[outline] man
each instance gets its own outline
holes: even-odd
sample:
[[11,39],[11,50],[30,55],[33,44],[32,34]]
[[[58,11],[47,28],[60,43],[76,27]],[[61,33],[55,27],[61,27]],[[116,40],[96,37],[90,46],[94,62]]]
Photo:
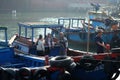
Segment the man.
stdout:
[[97,51],[98,55],[100,53],[104,53],[104,50],[106,47],[104,43],[102,38],[103,30],[100,29],[100,31],[99,29],[95,38],[95,40]]
[[68,42],[67,38],[65,37],[63,32],[60,32],[60,36],[59,41],[61,49],[60,50],[60,54],[63,55],[67,55]]
[[45,39],[45,43],[46,47],[45,48],[45,52],[46,54],[50,54],[50,51],[53,46],[54,46],[53,43],[53,38],[49,32]]
[[120,40],[118,35],[118,31],[116,30],[117,31],[113,31],[113,36],[110,43],[111,43],[111,48],[115,48],[120,47]]

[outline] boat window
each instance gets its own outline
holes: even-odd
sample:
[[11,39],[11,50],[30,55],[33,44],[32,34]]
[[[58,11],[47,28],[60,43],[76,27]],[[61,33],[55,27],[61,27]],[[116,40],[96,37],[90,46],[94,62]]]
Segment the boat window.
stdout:
[[2,48],[6,46],[7,46],[6,38],[5,31],[4,30],[0,30],[0,48]]

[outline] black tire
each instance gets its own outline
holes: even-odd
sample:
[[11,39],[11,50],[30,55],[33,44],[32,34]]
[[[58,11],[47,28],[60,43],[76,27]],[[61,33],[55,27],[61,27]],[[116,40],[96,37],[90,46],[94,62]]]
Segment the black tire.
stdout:
[[80,60],[79,64],[80,62],[80,67],[87,71],[90,71],[95,69],[98,63],[99,62],[95,60],[94,57],[90,56],[85,56]]
[[73,64],[73,59],[71,57],[65,56],[56,56],[58,57],[54,57],[50,59],[50,66],[53,67],[60,67],[64,68],[69,67],[72,62]]
[[111,78],[111,80],[115,80],[119,77],[120,73],[119,69],[118,71],[117,69],[115,76]]
[[10,68],[6,69],[5,69],[3,73],[3,80],[16,80],[16,71],[14,69]]
[[26,68],[21,68],[20,70],[19,68],[18,75],[18,79],[21,80],[31,80],[31,73],[30,69]]
[[38,69],[38,71],[37,69],[33,75],[33,80],[51,80],[49,78],[49,74],[47,70],[45,69]]
[[71,74],[67,71],[65,71],[65,72],[59,75],[57,80],[72,80],[72,78]]
[[[116,80],[120,74],[119,67],[120,69],[120,62],[116,62],[114,65],[114,69],[115,67],[114,72],[116,73],[114,77],[112,77],[112,80]],[[116,59],[116,61],[120,61],[120,56],[117,56]]]
[[0,67],[0,80],[3,80],[3,76],[4,68],[2,67]]

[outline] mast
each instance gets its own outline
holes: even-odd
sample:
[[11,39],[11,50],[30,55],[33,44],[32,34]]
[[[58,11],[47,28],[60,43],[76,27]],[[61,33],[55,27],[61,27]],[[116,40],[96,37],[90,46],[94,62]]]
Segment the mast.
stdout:
[[89,53],[89,49],[90,39],[90,18],[88,21],[88,30],[87,43],[87,55]]

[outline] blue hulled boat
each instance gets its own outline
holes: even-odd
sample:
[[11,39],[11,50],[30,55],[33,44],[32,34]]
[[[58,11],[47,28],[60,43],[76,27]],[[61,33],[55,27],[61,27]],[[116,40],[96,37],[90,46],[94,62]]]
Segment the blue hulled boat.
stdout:
[[[69,56],[58,56],[59,54],[59,50],[60,46],[59,45],[55,45],[53,49],[51,49],[49,54],[46,54],[49,56],[41,55],[43,56],[38,56],[35,54],[36,52],[34,48],[33,49],[34,39],[34,29],[43,28],[45,29],[44,33],[45,31],[46,33],[46,28],[53,28],[64,27],[61,25],[53,25],[49,24],[49,25],[38,22],[27,22],[25,23],[18,23],[19,27],[19,35],[15,35],[9,40],[8,45],[1,48],[0,51],[0,74],[1,80],[45,80],[106,80],[115,79],[119,76],[120,60],[120,48],[112,48],[110,53],[96,54],[95,54],[88,52],[80,51],[76,50],[68,49],[67,54]],[[27,34],[28,31],[26,30],[31,29],[32,35],[33,36],[29,38]],[[22,36],[21,32],[22,32],[21,28],[25,29],[25,35]],[[116,74],[113,78],[112,76],[115,72]],[[7,28],[3,29],[1,30],[7,30],[5,29]],[[63,28],[58,28],[61,29]],[[5,59],[4,57],[5,55]]]
[[[39,34],[43,34],[44,38],[47,34],[48,33],[51,33],[52,37],[53,35],[54,37],[54,33],[53,32],[52,34],[50,30],[47,30],[51,28],[52,29],[56,29],[56,28],[61,30],[63,26],[61,25],[52,24],[48,24],[43,22],[25,22],[23,23],[18,23],[19,29],[19,33],[18,35],[14,35],[11,39],[10,41],[10,45],[14,46],[15,48],[16,46],[15,51],[18,52],[19,52],[27,54],[31,54],[35,55],[36,53],[35,44],[37,40],[37,38],[35,38],[35,34],[37,34],[37,37]],[[50,53],[51,54],[46,53],[46,55],[48,54],[50,56],[55,56],[60,54],[58,53],[60,48],[59,48],[60,46],[56,44],[54,44],[54,48],[51,48]],[[53,41],[55,41],[55,39],[57,38],[53,37]],[[49,46],[45,45],[45,49],[46,48]],[[29,31],[29,36],[28,34]],[[23,31],[24,31],[25,31],[24,33]],[[23,33],[22,35],[22,31]]]
[[112,17],[106,14],[106,12],[102,11],[104,12],[99,11],[95,12],[97,11],[90,11],[89,13],[88,11],[88,16],[89,20],[86,21],[85,19],[77,18],[59,18],[58,20],[58,24],[60,24],[64,25],[64,29],[62,29],[63,31],[66,35],[69,41],[75,42],[76,43],[80,43],[81,45],[84,44],[82,45],[87,45],[88,39],[88,34],[89,36],[89,43],[90,45],[94,45],[94,39],[96,35],[98,29],[102,29],[104,32],[102,37],[105,43],[111,43],[111,40],[114,34],[114,30],[117,30],[118,34],[119,37],[120,35],[119,27],[114,26],[120,23],[118,22],[120,21],[118,21]]
[[[5,40],[2,40],[2,42],[0,42],[0,80],[29,80],[31,79],[30,74],[31,76],[31,72],[32,70],[36,72],[37,69],[40,69],[41,65],[42,66],[45,66],[45,60],[44,58],[40,58],[32,56],[30,56],[23,54],[16,54],[14,50],[14,47],[10,46],[8,43],[9,41],[7,39],[7,28],[5,27],[0,27],[0,31],[2,32],[5,37]],[[45,68],[41,68],[42,69],[45,70]]]

